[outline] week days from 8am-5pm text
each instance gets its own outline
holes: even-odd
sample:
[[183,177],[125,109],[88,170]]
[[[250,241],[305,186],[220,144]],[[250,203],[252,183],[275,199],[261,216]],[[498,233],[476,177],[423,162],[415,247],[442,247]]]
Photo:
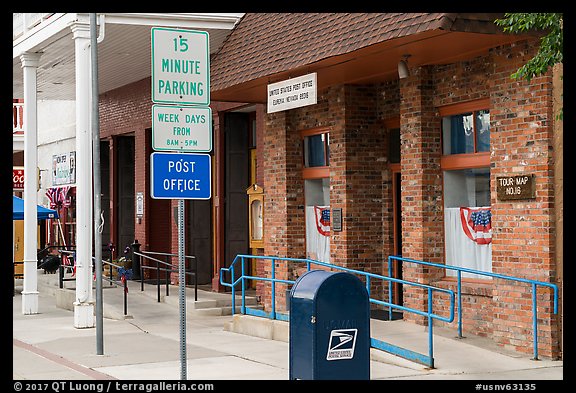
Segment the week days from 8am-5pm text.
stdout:
[[198,139],[177,139],[173,137],[195,137],[193,125],[206,124],[206,114],[185,114],[181,116],[177,113],[157,113],[158,118],[157,119],[159,123],[165,123],[178,124],[171,126],[171,134],[172,138],[166,138],[165,142],[167,146],[179,146],[181,142],[185,146],[198,146]]

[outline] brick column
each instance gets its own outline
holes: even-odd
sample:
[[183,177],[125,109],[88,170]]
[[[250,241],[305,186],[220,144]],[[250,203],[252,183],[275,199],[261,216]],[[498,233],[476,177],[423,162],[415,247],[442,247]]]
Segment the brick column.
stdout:
[[[555,260],[555,214],[553,128],[553,96],[552,73],[533,79],[530,83],[522,80],[512,80],[509,76],[535,52],[527,41],[513,46],[503,46],[492,51],[496,71],[491,79],[491,172],[493,241],[492,262],[493,272],[501,274],[555,283],[557,276],[557,268]],[[493,335],[495,341],[506,347],[531,354],[533,350],[531,285],[495,279],[493,296],[494,306]],[[553,295],[550,289],[538,289],[538,312],[539,354],[544,357],[557,357],[559,353],[558,316],[553,314]],[[515,201],[499,201],[496,195],[497,177],[532,173],[535,177],[536,187],[535,198]]]
[[[427,66],[411,70],[412,76],[400,81],[401,147],[402,204],[402,257],[438,263],[443,261],[442,190],[440,163],[441,152],[440,131],[440,122],[433,104],[434,87],[432,81],[431,71]],[[419,265],[403,263],[403,279],[428,284],[433,279],[442,276],[442,272]],[[427,292],[405,284],[403,301],[405,306],[425,311],[427,307]],[[404,313],[406,319],[425,322],[423,318],[411,313]]]
[[[372,86],[346,85],[329,92],[329,102],[332,125],[330,133],[330,208],[342,208],[342,232],[331,232],[331,262],[340,266],[382,274],[383,269],[382,240],[382,173],[384,164],[383,153],[387,147],[383,145],[383,126],[376,124],[377,112],[377,101],[376,88]],[[375,282],[370,290],[380,290],[382,286],[380,282]]]
[[[264,255],[284,257],[302,258],[305,254],[305,225],[302,172],[302,146],[299,134],[296,130],[290,129],[287,119],[287,111],[265,115],[265,128],[263,140],[264,205]],[[266,308],[270,308],[271,294],[271,284],[260,281],[257,285],[258,292],[263,293],[262,301]],[[285,292],[288,287],[284,284],[276,284],[276,311],[282,311],[285,307]],[[258,274],[270,277],[271,271],[271,262],[267,260],[259,260],[257,264]],[[275,277],[292,279],[285,263],[276,263]]]

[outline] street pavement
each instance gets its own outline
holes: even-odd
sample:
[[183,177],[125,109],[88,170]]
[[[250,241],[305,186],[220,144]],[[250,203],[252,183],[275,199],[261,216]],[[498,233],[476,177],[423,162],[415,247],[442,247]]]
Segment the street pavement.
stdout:
[[[171,286],[169,297],[162,288],[161,302],[157,301],[156,286],[146,284],[142,293],[139,282],[129,281],[128,302],[128,314],[123,316],[121,287],[104,286],[103,355],[97,355],[96,328],[76,329],[73,325],[73,311],[57,306],[57,292],[74,290],[57,290],[54,275],[45,275],[39,270],[39,313],[31,315],[23,315],[21,309],[21,281],[16,280],[13,302],[13,378],[15,385],[27,380],[58,381],[143,381],[181,381],[183,366],[180,355],[180,324],[177,286]],[[375,349],[371,349],[370,380],[404,381],[427,380],[457,381],[466,380],[472,390],[499,390],[497,381],[503,381],[501,390],[539,390],[537,386],[564,383],[563,361],[543,359],[531,360],[529,355],[507,352],[483,339],[471,337],[456,339],[453,331],[434,328],[434,347],[435,368],[431,369],[424,366]],[[235,315],[219,315],[218,306],[201,311],[199,304],[216,304],[217,300],[231,295],[201,290],[195,303],[192,288],[187,288],[186,358],[185,365],[187,381],[254,380],[287,381],[289,377],[289,344],[285,338],[271,339],[231,331],[235,318],[256,323],[263,318]],[[397,345],[426,353],[427,333],[424,327],[403,321],[371,321],[372,333]]]

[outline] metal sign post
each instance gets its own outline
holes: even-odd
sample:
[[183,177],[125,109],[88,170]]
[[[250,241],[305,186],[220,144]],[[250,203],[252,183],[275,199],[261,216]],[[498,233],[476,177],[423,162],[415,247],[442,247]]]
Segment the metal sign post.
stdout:
[[186,380],[187,377],[186,341],[186,298],[185,294],[186,290],[185,281],[185,237],[184,216],[185,207],[183,199],[178,199],[178,250],[179,272],[179,300],[180,322],[180,351],[181,373],[181,380]]
[[185,221],[185,199],[204,200],[211,198],[211,158],[209,154],[197,154],[188,152],[200,152],[209,153],[212,149],[212,118],[210,105],[210,91],[209,36],[207,32],[173,28],[153,27],[151,31],[152,63],[152,100],[155,104],[152,109],[152,146],[154,150],[176,151],[179,153],[163,153],[155,152],[151,154],[151,197],[155,199],[178,199],[178,245],[181,379],[186,381],[186,322]]

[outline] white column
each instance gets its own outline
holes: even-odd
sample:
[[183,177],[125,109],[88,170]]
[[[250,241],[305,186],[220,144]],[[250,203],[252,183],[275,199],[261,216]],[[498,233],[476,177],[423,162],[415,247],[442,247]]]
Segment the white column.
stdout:
[[22,299],[22,314],[38,314],[37,265],[37,232],[38,228],[37,215],[37,77],[36,73],[41,53],[23,53],[20,57],[23,72],[24,94],[24,123],[25,127],[24,138],[24,248],[24,273]]
[[91,90],[90,67],[90,35],[89,24],[75,23],[71,27],[75,44],[75,73],[76,95],[76,227],[76,299],[74,303],[74,328],[90,328],[95,326],[92,287],[92,174],[92,151],[90,119],[90,95]]

